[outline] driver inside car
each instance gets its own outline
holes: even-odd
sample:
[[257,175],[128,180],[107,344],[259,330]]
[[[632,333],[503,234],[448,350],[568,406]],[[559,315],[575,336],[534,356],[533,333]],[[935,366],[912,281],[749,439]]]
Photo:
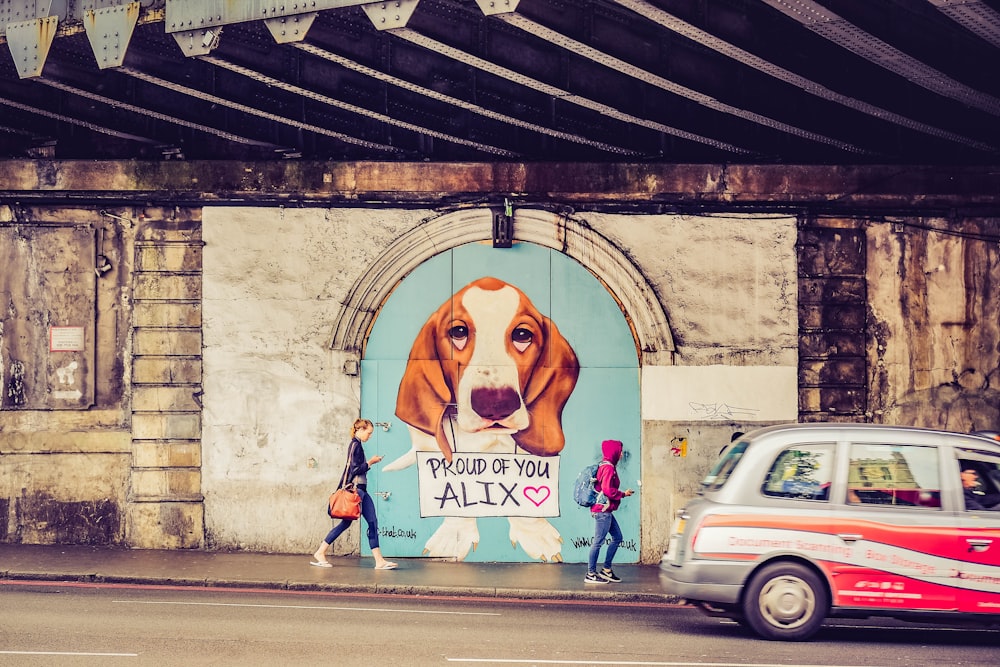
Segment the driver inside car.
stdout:
[[978,470],[970,467],[963,467],[961,473],[966,510],[991,510],[1000,509],[1000,493],[986,493],[986,485]]

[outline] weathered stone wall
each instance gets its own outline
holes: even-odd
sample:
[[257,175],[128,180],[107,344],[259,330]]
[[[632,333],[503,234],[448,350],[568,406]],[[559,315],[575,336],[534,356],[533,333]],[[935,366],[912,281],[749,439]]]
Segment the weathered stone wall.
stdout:
[[[51,413],[45,414],[43,419],[35,418],[38,413],[0,413],[4,416],[0,450],[0,541],[11,543],[117,545],[125,543],[124,506],[129,480],[128,435],[92,419],[95,415],[87,413],[91,420],[71,419]],[[33,430],[33,425],[45,430]]]
[[[123,408],[127,385],[123,377],[130,312],[129,225],[85,207],[13,208],[0,206],[0,509],[0,540],[8,542],[119,545],[125,542],[125,511],[130,480],[129,423]],[[52,345],[51,328],[66,326],[76,332],[65,345]]]
[[873,422],[910,424],[954,430],[1000,429],[1000,249],[997,220],[953,220],[912,218],[890,222],[870,221],[866,226],[868,264],[867,273],[869,320],[869,411]]
[[[186,165],[169,176],[181,199],[206,200],[224,196],[350,200],[367,187],[366,202],[352,207],[208,209],[203,223],[201,205],[110,207],[100,202],[0,206],[2,225],[89,227],[95,251],[112,266],[94,277],[90,407],[38,409],[0,401],[0,540],[11,542],[111,544],[171,548],[213,547],[289,551],[313,548],[328,526],[316,504],[342,461],[346,430],[361,401],[357,378],[343,371],[358,356],[329,347],[336,312],[364,265],[439,211],[425,199],[441,196],[440,166],[413,165],[411,208],[385,208],[385,202],[406,200],[406,191],[386,198],[385,166],[307,172],[311,191],[301,195],[278,165],[248,189],[238,177],[214,185],[197,181],[197,167]],[[833,419],[915,424],[961,430],[1000,427],[1000,219],[988,216],[998,197],[986,171],[960,178],[924,171],[881,175],[863,170],[832,170],[820,179],[795,180],[801,169],[720,170],[710,179],[679,169],[580,186],[537,181],[545,197],[579,199],[581,187],[603,203],[643,206],[633,214],[588,212],[573,214],[607,238],[640,269],[669,316],[676,348],[671,366],[643,367],[643,561],[657,559],[674,506],[696,488],[729,433],[773,421]],[[771,396],[770,370],[794,369],[792,416],[783,415],[779,400],[748,418],[718,410],[711,419],[656,415],[667,374],[691,368],[745,370]],[[764,215],[709,217],[657,213],[649,200],[667,193],[689,204],[711,200],[715,207],[785,203],[806,209],[836,202],[837,216],[798,215]],[[471,190],[516,191],[537,179],[568,178],[566,170],[480,171],[447,167],[468,177]],[[23,197],[63,189],[105,196],[89,167],[81,162],[38,184],[24,179]],[[2,340],[11,340],[10,297],[0,302],[0,385],[8,398],[13,374]],[[58,363],[35,377],[32,397],[48,400],[59,387]],[[986,206],[984,213],[922,214],[920,206],[959,207]],[[0,269],[8,293],[26,281],[7,260]],[[140,176],[121,177],[124,189],[157,180],[158,166]],[[891,217],[873,217],[863,212],[875,204],[898,209]],[[19,242],[0,248],[0,257],[15,257]],[[37,304],[40,313],[60,311],[59,302]],[[69,255],[49,248],[33,260]],[[49,353],[42,341],[32,342],[39,357]],[[356,536],[337,548],[356,550]],[[498,190],[487,177],[508,179]],[[141,202],[145,193],[117,194]]]
[[[419,211],[343,209],[207,208],[204,213],[204,440],[202,469],[207,543],[211,547],[310,553],[330,528],[321,508],[343,466],[351,425],[360,412],[360,382],[344,372],[344,363],[358,356],[329,348],[335,318],[357,276],[398,236],[418,223],[428,213]],[[339,550],[353,551],[358,547],[353,534],[336,544]]]
[[[798,234],[798,256],[799,370],[798,381],[800,421],[871,421],[867,412],[866,249],[862,221],[848,218],[811,218],[803,221]],[[883,259],[873,255],[872,260],[878,264]]]
[[[318,509],[343,463],[350,424],[361,408],[359,380],[343,372],[352,355],[329,347],[334,320],[362,271],[379,271],[377,261],[397,240],[439,214],[431,210],[208,208],[204,210],[204,276],[205,404],[202,472],[208,542],[212,547],[309,552],[329,528]],[[753,396],[753,405],[718,406],[710,411],[688,408],[693,399],[724,401],[726,389],[693,373],[679,389],[674,379],[644,367],[644,391],[653,395],[643,421],[642,559],[655,561],[665,544],[672,510],[691,476],[699,477],[734,430],[796,417],[796,221],[793,217],[636,215],[586,214],[578,218],[634,261],[669,315],[675,346],[672,363],[692,368],[712,367],[728,381],[760,394],[757,374],[784,367],[789,383],[769,386],[768,396]],[[356,535],[335,545],[338,550],[356,550]],[[593,259],[588,268],[599,277],[610,268]],[[673,387],[671,394],[655,398],[661,387]],[[736,376],[732,367],[750,371]],[[684,439],[683,452],[673,446]]]
[[[796,309],[796,218],[785,216],[584,215],[585,220],[609,238],[639,266],[656,291],[668,315],[676,348],[674,363],[678,368],[644,369],[642,429],[642,562],[658,562],[667,542],[675,508],[697,491],[698,485],[734,432],[796,419],[797,314]],[[732,386],[746,388],[746,393],[733,393]]]
[[198,548],[204,544],[204,511],[201,481],[202,244],[199,210],[174,211],[169,217],[144,217],[135,230],[135,283],[132,298],[133,316],[131,394],[132,454],[127,528],[129,546],[144,548]]
[[[0,295],[5,306],[0,317],[0,378],[5,393],[0,408],[0,539],[11,542],[101,544],[153,548],[188,548],[201,546],[204,535],[200,484],[201,286],[200,225],[200,209],[98,209],[54,207],[50,208],[0,208],[3,267]],[[83,331],[82,350],[50,351],[49,326],[70,325]],[[13,379],[10,369],[16,364],[34,369]],[[87,238],[89,251],[80,253],[81,238]],[[41,274],[69,275],[56,281]],[[42,236],[21,230],[46,230]],[[32,271],[11,268],[40,266]]]

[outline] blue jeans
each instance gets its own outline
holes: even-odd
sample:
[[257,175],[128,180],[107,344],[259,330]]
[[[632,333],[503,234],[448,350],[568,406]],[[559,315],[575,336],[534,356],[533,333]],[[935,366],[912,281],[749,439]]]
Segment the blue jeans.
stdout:
[[[377,517],[375,507],[370,495],[367,492],[366,485],[358,484],[356,489],[361,499],[361,513],[367,525],[367,535],[370,548],[373,549],[379,548],[378,525]],[[353,520],[344,519],[334,526],[325,539],[324,542],[331,545],[353,522]]]
[[613,559],[622,540],[622,533],[619,525],[612,512],[591,513],[595,520],[595,536],[589,553],[588,566],[588,572],[596,572],[597,562],[601,548],[607,536],[610,535],[611,539],[605,556],[604,567],[611,569]]

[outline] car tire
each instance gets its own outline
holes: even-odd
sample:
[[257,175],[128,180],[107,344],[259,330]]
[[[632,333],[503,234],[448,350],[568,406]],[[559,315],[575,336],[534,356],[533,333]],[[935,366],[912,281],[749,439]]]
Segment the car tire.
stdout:
[[744,620],[751,629],[765,639],[798,641],[808,639],[818,631],[828,613],[829,597],[823,582],[813,570],[799,563],[789,562],[777,562],[765,566],[754,575],[745,589],[742,603]]

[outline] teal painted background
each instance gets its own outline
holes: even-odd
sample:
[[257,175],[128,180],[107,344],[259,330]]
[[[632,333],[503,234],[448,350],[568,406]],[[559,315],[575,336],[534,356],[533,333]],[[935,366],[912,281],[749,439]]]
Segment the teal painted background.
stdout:
[[[362,415],[376,422],[390,422],[389,431],[378,426],[365,452],[386,457],[369,475],[369,491],[388,493],[388,497],[374,496],[379,516],[382,552],[391,557],[420,557],[425,543],[441,523],[442,518],[419,518],[416,468],[385,472],[380,469],[411,449],[408,427],[394,415],[396,395],[413,340],[431,313],[461,288],[480,277],[494,276],[523,290],[543,314],[551,318],[577,354],[581,368],[579,380],[562,413],[566,445],[560,455],[560,516],[549,519],[563,539],[561,558],[566,562],[585,563],[594,527],[589,511],[576,505],[572,498],[573,481],[581,467],[600,459],[600,441],[610,438],[624,441],[628,457],[618,466],[623,488],[635,488],[637,495],[624,500],[616,515],[626,537],[615,562],[639,562],[639,485],[639,377],[635,345],[629,327],[615,300],[595,277],[575,261],[551,249],[521,242],[510,249],[495,249],[489,244],[470,244],[442,253],[419,266],[396,288],[379,313],[368,340],[362,365],[361,397]],[[506,518],[478,518],[479,546],[466,557],[467,561],[496,562],[528,562],[534,560],[509,541]]]

